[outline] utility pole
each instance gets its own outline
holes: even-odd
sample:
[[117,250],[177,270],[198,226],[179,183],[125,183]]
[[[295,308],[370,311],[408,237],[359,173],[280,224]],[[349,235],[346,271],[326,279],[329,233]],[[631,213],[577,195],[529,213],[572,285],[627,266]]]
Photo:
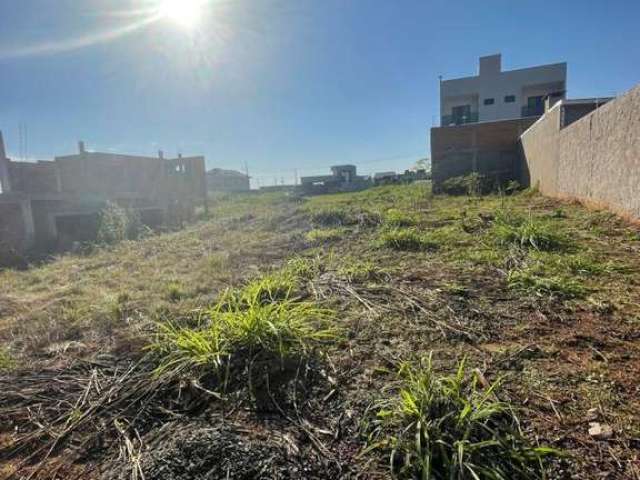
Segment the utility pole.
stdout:
[[294,169],[294,185],[298,185],[298,173],[297,169]]

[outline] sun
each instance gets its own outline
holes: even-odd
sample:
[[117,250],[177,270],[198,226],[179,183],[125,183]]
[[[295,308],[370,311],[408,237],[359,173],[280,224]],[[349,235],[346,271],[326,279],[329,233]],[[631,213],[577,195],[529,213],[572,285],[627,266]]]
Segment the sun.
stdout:
[[201,16],[204,0],[161,0],[158,10],[159,16],[167,19],[185,28],[193,28],[198,22]]

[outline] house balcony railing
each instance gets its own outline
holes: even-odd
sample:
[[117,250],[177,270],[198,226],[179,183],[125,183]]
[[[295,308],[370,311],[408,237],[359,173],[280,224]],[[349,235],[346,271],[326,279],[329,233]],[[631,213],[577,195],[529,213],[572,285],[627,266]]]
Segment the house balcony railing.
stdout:
[[524,117],[540,116],[544,114],[544,105],[539,105],[537,106],[523,106],[521,110],[521,117],[526,118]]
[[458,116],[450,115],[445,115],[441,117],[441,126],[460,125],[472,123],[478,123],[478,112],[470,112],[469,115]]

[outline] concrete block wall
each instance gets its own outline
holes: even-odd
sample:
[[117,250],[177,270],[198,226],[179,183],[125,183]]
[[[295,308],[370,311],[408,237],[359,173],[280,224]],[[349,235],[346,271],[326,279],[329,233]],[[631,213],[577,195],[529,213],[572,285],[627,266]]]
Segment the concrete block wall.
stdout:
[[521,136],[521,146],[531,185],[538,185],[542,193],[552,196],[576,199],[592,205],[608,208],[617,213],[635,220],[640,220],[640,84],[625,94],[609,102],[562,129],[558,116],[561,107],[554,108]]
[[558,148],[561,112],[560,105],[556,103],[556,106],[550,110],[521,135],[520,142],[522,149],[522,157],[525,167],[522,172],[521,180],[524,185],[536,186],[542,194],[553,195],[557,192],[557,172],[559,149]]

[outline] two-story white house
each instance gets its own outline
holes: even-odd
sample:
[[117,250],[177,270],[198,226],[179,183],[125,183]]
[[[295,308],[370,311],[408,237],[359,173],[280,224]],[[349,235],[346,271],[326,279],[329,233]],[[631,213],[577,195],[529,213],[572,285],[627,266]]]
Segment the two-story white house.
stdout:
[[549,97],[551,104],[565,98],[566,84],[566,62],[506,71],[501,70],[501,55],[497,54],[479,58],[479,75],[441,81],[440,86],[440,104],[441,126],[457,125],[480,122],[541,116],[544,112],[544,102]]

